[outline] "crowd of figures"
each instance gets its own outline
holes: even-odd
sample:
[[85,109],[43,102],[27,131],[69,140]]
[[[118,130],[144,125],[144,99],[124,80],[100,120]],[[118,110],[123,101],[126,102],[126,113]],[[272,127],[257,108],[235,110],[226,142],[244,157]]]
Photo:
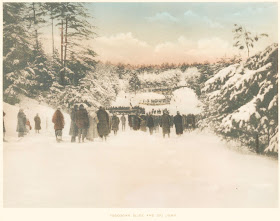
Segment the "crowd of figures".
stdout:
[[[140,130],[145,132],[148,131],[151,135],[155,132],[159,132],[159,128],[162,128],[163,137],[167,136],[170,137],[170,129],[175,125],[176,134],[180,136],[183,132],[192,130],[196,128],[196,120],[195,115],[191,114],[185,115],[181,115],[178,111],[176,116],[169,115],[168,111],[164,110],[162,115],[156,115],[152,113],[158,113],[152,111],[148,114],[138,114],[140,113],[126,115],[127,117],[123,114],[119,117],[114,112],[112,117],[105,109],[104,107],[101,107],[96,111],[92,109],[86,110],[82,103],[80,106],[76,105],[72,109],[70,114],[71,122],[69,134],[71,137],[71,142],[76,142],[78,137],[78,142],[84,142],[85,140],[94,141],[94,139],[99,137],[103,140],[106,140],[111,131],[116,135],[119,130],[120,123],[123,131],[125,131],[127,121],[131,130]],[[52,121],[54,125],[55,134],[57,142],[62,142],[62,134],[65,124],[63,113],[59,107],[52,116]],[[32,128],[29,120],[26,116],[22,109],[20,109],[17,116],[17,127],[18,137],[22,137],[28,133]],[[41,129],[41,120],[38,113],[34,118],[35,128],[37,134]],[[5,125],[3,125],[4,135],[5,137]],[[2,116],[5,116],[4,111]]]
[[[16,130],[18,133],[18,137],[24,137],[24,135],[28,134],[32,128],[29,118],[28,119],[23,110],[24,109],[20,109],[17,116],[17,125]],[[38,113],[37,113],[35,117],[34,116],[35,132],[38,133],[39,133],[41,129],[41,120]],[[6,130],[4,120],[4,118],[6,114],[7,113],[3,112],[3,141],[6,142],[5,137]]]
[[155,132],[159,132],[159,126],[160,128],[161,126],[164,139],[166,134],[169,138],[170,136],[170,128],[171,128],[175,125],[176,134],[180,136],[184,131],[188,131],[192,130],[196,128],[196,120],[195,115],[191,114],[185,115],[181,115],[178,111],[176,116],[169,115],[168,111],[164,110],[162,115],[157,115],[151,114],[155,112],[150,112],[149,114],[143,115],[136,114],[134,115],[128,115],[128,122],[130,127],[134,130],[141,130],[145,132],[146,132],[148,128],[151,135]]
[[127,107],[129,106],[118,106],[116,107],[114,106],[107,108],[107,111],[112,112],[119,113],[123,113],[123,112],[127,113],[136,112],[143,114],[145,114],[145,108],[138,106],[134,106],[130,105],[132,106]]

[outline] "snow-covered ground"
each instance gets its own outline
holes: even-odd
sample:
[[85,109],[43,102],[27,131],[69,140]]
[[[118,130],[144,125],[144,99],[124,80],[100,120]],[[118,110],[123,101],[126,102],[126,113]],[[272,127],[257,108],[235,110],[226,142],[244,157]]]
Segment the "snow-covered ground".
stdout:
[[[94,142],[87,142],[82,144],[70,143],[69,130],[69,116],[65,114],[66,120],[66,128],[64,132],[64,142],[57,144],[55,140],[52,124],[40,134],[35,134],[33,130],[21,140],[17,140],[15,132],[16,116],[19,107],[4,104],[4,110],[7,114],[5,119],[8,143],[4,143],[3,159],[4,163],[4,207],[146,207],[278,207],[278,164],[276,160],[246,152],[239,152],[234,144],[227,144],[211,133],[196,131],[176,137],[173,127],[170,139],[163,139],[160,132],[150,136],[148,132],[126,130],[125,132],[120,131],[116,137],[112,133],[106,142],[102,142],[98,139]],[[33,118],[37,111],[44,118],[50,119],[54,110],[44,105],[29,101],[32,105],[26,105],[26,114]]]

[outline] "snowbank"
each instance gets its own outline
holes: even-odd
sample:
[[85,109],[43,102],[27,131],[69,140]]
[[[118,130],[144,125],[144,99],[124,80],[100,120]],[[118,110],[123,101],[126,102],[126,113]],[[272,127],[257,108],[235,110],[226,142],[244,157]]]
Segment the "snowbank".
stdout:
[[180,111],[181,114],[187,114],[191,113],[193,114],[197,114],[201,113],[202,109],[201,110],[202,104],[198,99],[195,93],[192,89],[184,87],[174,91],[173,94],[174,95],[172,100],[171,101],[168,109],[169,109],[171,114],[174,115],[175,115],[177,111]]

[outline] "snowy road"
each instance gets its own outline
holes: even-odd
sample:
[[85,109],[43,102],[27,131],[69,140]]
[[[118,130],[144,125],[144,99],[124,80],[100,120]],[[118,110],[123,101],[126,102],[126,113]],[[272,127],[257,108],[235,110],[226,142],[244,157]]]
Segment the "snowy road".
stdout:
[[120,132],[118,136],[111,136],[106,143],[98,140],[92,143],[74,144],[69,142],[70,138],[67,136],[64,143],[57,144],[53,135],[49,133],[41,134],[30,134],[20,141],[13,141],[4,144],[4,207],[277,207],[278,197],[277,181],[278,167],[277,161],[250,153],[241,153],[229,147],[215,136],[210,134],[198,132],[187,133],[178,138],[173,133],[170,139],[162,139],[160,132],[150,137],[149,133],[129,131]]

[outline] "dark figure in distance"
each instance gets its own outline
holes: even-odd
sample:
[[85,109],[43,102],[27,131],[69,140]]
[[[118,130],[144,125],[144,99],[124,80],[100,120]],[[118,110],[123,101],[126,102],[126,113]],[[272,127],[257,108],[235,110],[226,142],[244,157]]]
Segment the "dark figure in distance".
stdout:
[[164,139],[165,137],[165,135],[167,134],[169,138],[170,136],[170,130],[171,122],[170,117],[167,111],[164,111],[162,116],[161,119],[160,126],[162,127],[163,137]]
[[76,116],[78,109],[78,105],[74,105],[74,108],[72,110],[70,115],[71,119],[71,123],[70,128],[69,135],[71,135],[71,142],[76,142],[76,138],[78,135],[78,128],[76,124]]
[[118,130],[119,130],[119,125],[120,121],[118,116],[115,114],[113,114],[112,121],[112,130],[113,130],[115,135],[116,135]]
[[82,104],[81,104],[78,111],[76,113],[76,121],[75,121],[78,128],[78,137],[79,143],[81,142],[81,138],[82,138],[82,142],[84,142],[84,140],[87,134],[87,130],[89,126],[89,119],[87,110],[86,110]]
[[180,111],[177,111],[177,114],[174,118],[174,122],[177,136],[178,135],[184,134],[183,133],[183,119],[179,112]]
[[37,114],[34,118],[35,124],[35,133],[39,133],[39,132],[41,129],[41,120],[38,114],[37,112]]
[[97,112],[98,123],[97,126],[98,133],[101,138],[106,140],[106,139],[110,132],[109,129],[109,115],[106,111],[105,108],[102,107],[101,106]]
[[121,117],[122,127],[122,131],[125,131],[126,119],[125,115],[123,113]]
[[154,134],[153,133],[154,127],[154,122],[152,114],[150,113],[147,118],[147,126],[149,129],[150,135]]

